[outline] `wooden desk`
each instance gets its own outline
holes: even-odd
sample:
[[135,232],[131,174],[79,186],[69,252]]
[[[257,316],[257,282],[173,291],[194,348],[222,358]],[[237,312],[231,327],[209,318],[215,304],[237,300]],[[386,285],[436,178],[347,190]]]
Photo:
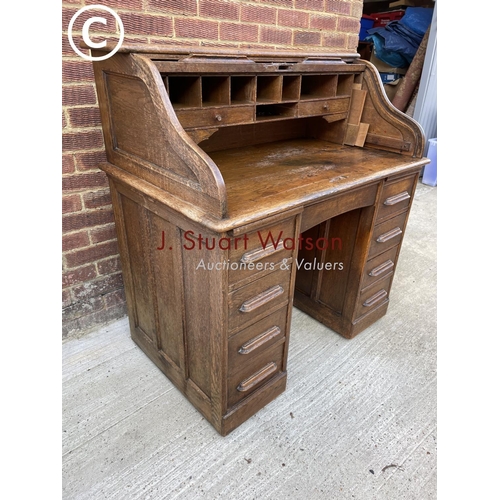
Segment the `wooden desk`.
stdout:
[[390,106],[374,66],[357,60],[357,54],[247,53],[235,50],[222,55],[212,50],[138,46],[123,48],[109,60],[93,62],[108,160],[102,167],[109,177],[121,256],[132,338],[223,436],[227,434],[284,391],[292,304],[350,339],[386,313],[390,289],[419,172],[428,161],[422,158],[423,134],[417,123]]

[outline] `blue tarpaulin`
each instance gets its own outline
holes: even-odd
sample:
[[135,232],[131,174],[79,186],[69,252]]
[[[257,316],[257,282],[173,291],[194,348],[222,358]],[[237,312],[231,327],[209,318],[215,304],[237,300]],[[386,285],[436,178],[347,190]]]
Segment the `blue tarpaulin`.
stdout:
[[389,23],[384,27],[375,28],[368,30],[369,35],[365,40],[374,42],[375,55],[384,62],[392,67],[405,68],[410,64],[432,20],[433,9],[418,7],[416,8],[408,7],[402,19],[398,21],[394,21]]

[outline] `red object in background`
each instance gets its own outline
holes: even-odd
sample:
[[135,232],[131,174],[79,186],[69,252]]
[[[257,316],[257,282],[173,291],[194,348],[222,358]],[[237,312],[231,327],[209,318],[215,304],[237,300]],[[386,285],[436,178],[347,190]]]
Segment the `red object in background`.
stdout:
[[401,9],[402,10],[389,11],[385,12],[373,13],[369,16],[375,21],[373,28],[379,27],[383,27],[389,23],[389,22],[396,21],[400,20],[405,14],[405,10]]

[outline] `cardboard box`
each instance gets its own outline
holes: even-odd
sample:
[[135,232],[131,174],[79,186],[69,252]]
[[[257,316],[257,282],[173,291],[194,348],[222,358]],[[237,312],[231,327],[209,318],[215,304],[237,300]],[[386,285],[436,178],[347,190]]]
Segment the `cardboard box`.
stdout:
[[405,6],[409,6],[413,7],[417,5],[416,4],[415,0],[397,0],[399,1],[395,1],[389,4],[389,8],[400,7]]
[[407,68],[395,68],[390,66],[379,59],[375,56],[375,52],[372,52],[372,54],[370,58],[370,62],[375,65],[375,66],[381,74],[382,73],[395,73],[403,75],[407,73]]

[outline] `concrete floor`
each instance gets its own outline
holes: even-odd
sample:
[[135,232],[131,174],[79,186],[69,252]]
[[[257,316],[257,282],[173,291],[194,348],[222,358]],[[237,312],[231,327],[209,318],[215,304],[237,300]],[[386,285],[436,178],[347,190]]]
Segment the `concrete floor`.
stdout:
[[127,319],[123,319],[81,338],[67,341],[63,346],[63,499],[70,499],[331,499],[362,499],[419,500],[436,498],[436,207],[437,189],[419,184],[400,257],[387,315],[353,340],[346,340],[294,308],[289,354],[287,391],[224,439],[217,433],[129,338]]

